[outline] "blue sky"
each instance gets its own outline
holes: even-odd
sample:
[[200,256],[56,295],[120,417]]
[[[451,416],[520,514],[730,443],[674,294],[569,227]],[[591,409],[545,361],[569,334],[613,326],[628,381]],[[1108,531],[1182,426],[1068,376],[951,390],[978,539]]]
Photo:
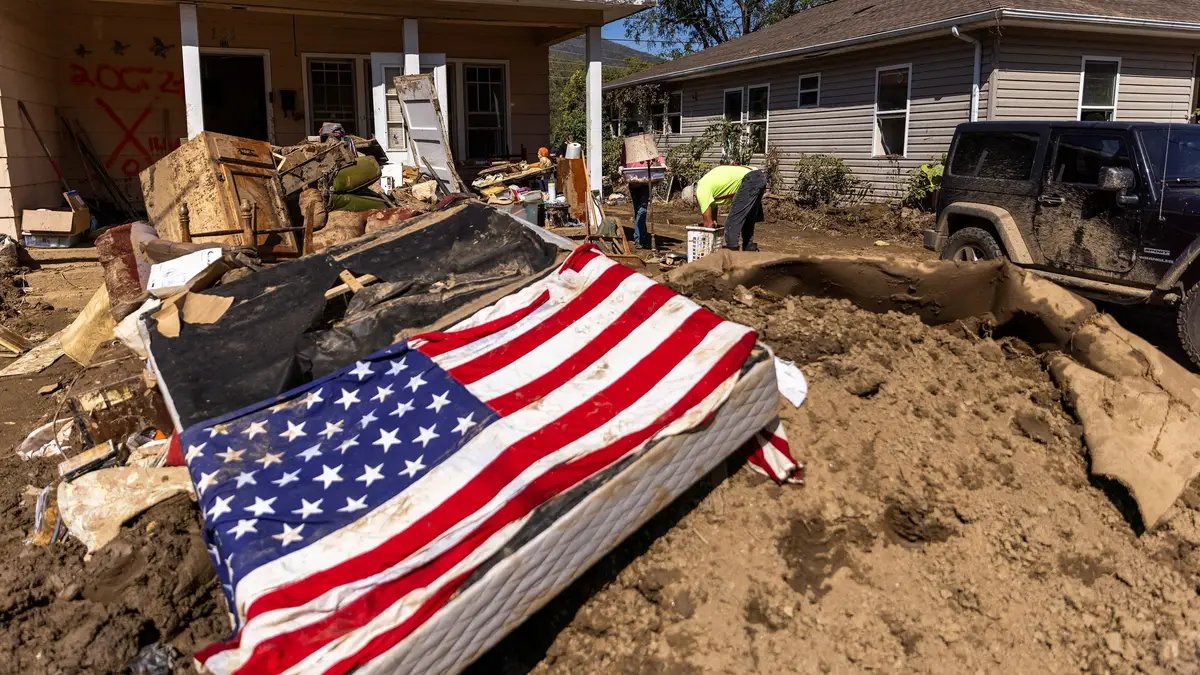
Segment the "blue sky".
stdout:
[[664,47],[670,46],[651,43],[641,43],[628,41],[625,34],[624,18],[605,25],[602,30],[602,36],[607,39],[618,40],[623,44],[630,47],[651,53],[658,53],[662,51]]

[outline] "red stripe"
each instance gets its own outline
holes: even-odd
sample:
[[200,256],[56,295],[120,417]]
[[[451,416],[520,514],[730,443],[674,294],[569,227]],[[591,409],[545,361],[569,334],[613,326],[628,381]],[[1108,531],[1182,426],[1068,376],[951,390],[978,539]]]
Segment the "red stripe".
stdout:
[[[487,503],[501,489],[535,461],[590,432],[611,419],[615,410],[623,410],[643,396],[703,339],[721,320],[703,309],[695,314],[667,340],[615,383],[562,417],[562,422],[543,427],[518,442],[461,489],[412,526],[375,549],[262,597],[250,607],[246,615],[251,618],[268,611],[303,605],[331,589],[383,571],[406,558]],[[395,600],[379,605],[379,596],[408,577],[404,577],[381,585],[340,609],[338,613],[291,633],[277,635],[258,645],[246,665],[247,672],[261,672],[291,667],[307,653],[336,636],[363,624]],[[680,409],[678,402],[644,433],[618,440],[612,447],[633,443],[633,447],[696,403]],[[744,360],[755,339],[751,332],[717,362],[721,364],[741,356],[726,368],[725,378]],[[536,482],[500,510],[508,514],[514,504],[530,510],[542,502],[529,492]],[[447,559],[445,553],[429,565],[443,565]],[[708,385],[709,393],[723,379]]]
[[[701,402],[744,363],[757,337],[752,333],[745,336],[721,357],[692,388],[644,429],[543,475],[461,541],[429,564],[407,575],[376,586],[368,593],[340,609],[339,615],[285,635],[274,636],[269,642],[279,642],[278,647],[270,646],[260,656],[259,652],[267,643],[260,644],[241,670],[248,672],[275,672],[295,665],[306,655],[351,630],[358,629],[413,591],[435,582],[503,527],[523,517],[553,497],[573,487],[619,459],[658,432],[661,428]],[[346,673],[382,654],[408,635],[445,603],[467,576],[469,572],[455,578],[422,605],[414,616],[372,639],[363,649],[333,666],[327,673]]]
[[481,337],[500,331],[513,325],[530,315],[539,307],[549,301],[550,293],[546,289],[532,303],[511,313],[466,329],[455,331],[425,333],[413,336],[411,340],[423,339],[430,342],[418,349],[430,358],[460,347]]
[[591,261],[602,255],[599,248],[594,244],[589,243],[579,246],[571,252],[561,265],[558,273],[561,274],[567,271],[581,272],[584,266]]
[[[449,376],[463,384],[471,384],[513,363],[574,324],[582,317],[606,300],[621,283],[635,274],[631,269],[615,264],[606,270],[580,294],[566,303],[563,307],[528,331],[460,365],[448,370]],[[419,350],[432,357],[423,346]]]
[[547,395],[582,372],[606,354],[648,319],[676,294],[665,286],[655,284],[644,292],[638,299],[597,336],[549,372],[521,387],[485,402],[488,406],[502,416],[506,416]]

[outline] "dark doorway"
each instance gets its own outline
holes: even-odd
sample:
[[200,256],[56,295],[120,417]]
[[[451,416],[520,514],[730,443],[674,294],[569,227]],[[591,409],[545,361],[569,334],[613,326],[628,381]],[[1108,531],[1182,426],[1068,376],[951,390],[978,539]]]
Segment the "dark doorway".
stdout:
[[266,86],[263,55],[201,54],[201,83],[203,102],[204,130],[260,140],[268,141]]

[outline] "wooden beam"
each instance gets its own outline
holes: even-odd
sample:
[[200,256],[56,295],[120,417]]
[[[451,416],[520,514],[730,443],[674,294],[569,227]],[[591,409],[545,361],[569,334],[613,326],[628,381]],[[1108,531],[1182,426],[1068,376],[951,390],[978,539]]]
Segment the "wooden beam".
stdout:
[[[603,24],[603,11],[598,9],[546,7],[457,2],[440,4],[383,2],[379,0],[362,0],[346,5],[345,9],[326,9],[328,3],[305,0],[249,0],[242,2],[207,0],[195,0],[194,4],[201,10],[225,10],[368,20],[426,19],[471,24],[538,27],[548,26],[567,27],[580,27]],[[96,0],[102,2],[114,2],[177,7],[177,0]]]

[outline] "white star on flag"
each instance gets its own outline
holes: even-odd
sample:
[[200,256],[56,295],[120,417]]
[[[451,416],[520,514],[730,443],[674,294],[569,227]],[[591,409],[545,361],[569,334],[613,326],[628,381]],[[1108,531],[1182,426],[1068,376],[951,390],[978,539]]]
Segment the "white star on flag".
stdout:
[[411,377],[406,387],[410,389],[414,392],[421,386],[427,383],[422,377],[420,373],[418,373]]
[[323,402],[324,400],[321,395],[323,393],[323,389],[310,392],[304,400],[306,410],[311,408],[315,405]]
[[330,467],[326,465],[322,465],[322,474],[314,479],[315,482],[320,482],[324,484],[324,488],[327,489],[335,482],[342,482],[343,478],[339,474],[344,465],[339,465],[336,467]]
[[354,369],[349,372],[349,374],[354,375],[361,381],[372,374],[374,372],[370,367],[369,363],[361,361],[357,361]]
[[474,413],[470,413],[465,417],[458,417],[457,420],[458,423],[452,431],[464,435],[472,427],[478,425],[473,420]]
[[413,400],[411,400],[398,404],[396,410],[389,414],[389,416],[398,416],[396,417],[401,418],[407,413],[414,410]]
[[413,439],[414,443],[420,442],[423,448],[427,446],[430,441],[441,436],[435,432],[437,424],[435,424],[428,427],[419,427],[420,431],[419,435]]
[[215,519],[224,514],[232,511],[230,504],[236,496],[230,495],[226,497],[217,496],[214,500],[213,504],[206,514],[209,517]]
[[236,487],[242,487],[247,484],[253,485],[257,484],[254,478],[254,474],[258,473],[257,469],[252,471],[241,471],[236,477]]
[[278,435],[283,438],[285,438],[290,442],[294,441],[297,438],[308,435],[303,430],[307,422],[301,422],[297,425],[289,421],[287,423],[287,430]]
[[449,390],[440,395],[434,395],[431,402],[427,408],[434,410],[435,413],[440,413],[441,408],[449,404]]
[[371,444],[382,446],[385,454],[389,451],[390,447],[401,442],[397,437],[399,429],[394,429],[390,431],[381,429],[380,438]]
[[306,519],[310,515],[319,515],[324,512],[319,508],[324,499],[318,499],[314,502],[310,502],[302,498],[301,500],[302,504],[300,509],[291,511],[291,513],[300,515],[302,519]]
[[257,519],[244,519],[238,521],[235,527],[227,531],[228,534],[234,534],[235,540],[240,538],[244,534],[257,532],[256,527]]
[[299,469],[291,472],[284,472],[281,478],[270,482],[278,487],[282,487],[294,482],[299,482],[298,474],[302,471]]
[[359,445],[358,440],[359,435],[356,435],[345,441],[339,446],[339,450],[341,454],[345,454],[345,452],[351,448]]
[[240,461],[245,451],[243,450],[236,450],[230,449],[221,453],[217,453],[216,456],[222,458],[223,461],[227,463],[233,461]]
[[341,389],[342,395],[334,402],[343,406],[347,412],[354,404],[361,402],[357,394],[357,390],[353,390]]
[[350,513],[368,508],[366,504],[366,497],[364,496],[356,500],[347,497],[347,505],[337,510],[339,512]]
[[267,514],[274,514],[275,512],[271,505],[277,500],[277,496],[266,500],[256,496],[254,504],[244,509],[248,512],[253,513],[257,518]]
[[225,425],[216,425],[210,429],[209,434],[209,438],[214,438],[220,435],[227,435],[227,430]]
[[392,376],[398,375],[399,373],[407,368],[406,359],[402,359],[398,361],[392,361],[387,372],[387,375]]
[[189,445],[188,450],[185,456],[185,461],[189,462],[198,457],[203,457],[203,449],[206,447],[207,443],[201,443],[198,445]]
[[418,457],[415,461],[411,461],[405,460],[406,468],[399,474],[403,476],[415,477],[419,471],[427,467],[423,463],[423,455]]
[[325,429],[317,435],[324,436],[327,440],[332,438],[332,436],[342,432],[342,426],[345,420],[339,420],[335,423],[325,422]]
[[202,472],[200,480],[196,484],[197,489],[200,494],[204,493],[206,489],[214,484],[218,471],[214,471],[210,473],[206,473]]
[[373,483],[378,480],[382,480],[384,477],[381,471],[383,465],[382,463],[374,467],[368,466],[364,466],[364,473],[354,480],[358,482],[365,482],[367,488]]
[[393,388],[389,385],[385,387],[377,387],[377,394],[371,397],[371,401],[377,401],[381,403],[385,402],[388,397],[393,394]]
[[293,528],[289,525],[284,523],[282,532],[278,534],[272,535],[272,538],[279,540],[281,546],[286,546],[302,539],[301,532],[305,525],[301,524]]
[[378,419],[376,415],[374,409],[362,417],[360,421],[361,428],[365,428]]
[[244,432],[248,437],[249,439],[253,439],[257,435],[267,433],[267,425],[265,421],[259,421],[255,422],[251,422]]
[[256,463],[260,463],[264,469],[274,464],[282,463],[283,453],[265,453],[260,459],[256,460]]
[[323,455],[320,449],[321,445],[319,443],[310,447],[298,454],[298,456],[303,458],[306,463],[313,458]]

